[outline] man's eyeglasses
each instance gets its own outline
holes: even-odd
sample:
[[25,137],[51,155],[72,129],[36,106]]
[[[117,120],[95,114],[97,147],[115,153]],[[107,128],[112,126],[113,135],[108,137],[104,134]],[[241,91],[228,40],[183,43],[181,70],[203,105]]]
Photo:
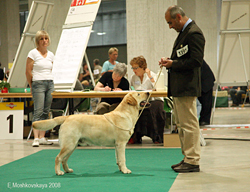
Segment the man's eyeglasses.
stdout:
[[140,67],[134,67],[133,69],[133,66],[131,69],[136,70]]

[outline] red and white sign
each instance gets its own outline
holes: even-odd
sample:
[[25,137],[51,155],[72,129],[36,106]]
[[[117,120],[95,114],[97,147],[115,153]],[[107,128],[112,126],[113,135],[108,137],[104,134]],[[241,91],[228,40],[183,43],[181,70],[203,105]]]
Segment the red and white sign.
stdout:
[[72,0],[71,7],[78,6],[86,5],[91,4],[98,3],[99,0]]

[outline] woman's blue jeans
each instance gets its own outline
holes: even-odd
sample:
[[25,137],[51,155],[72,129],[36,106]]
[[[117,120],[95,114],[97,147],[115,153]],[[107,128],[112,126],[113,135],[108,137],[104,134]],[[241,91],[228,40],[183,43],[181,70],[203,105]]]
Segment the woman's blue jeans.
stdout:
[[48,116],[52,101],[52,96],[51,94],[54,90],[54,85],[53,80],[39,80],[37,81],[33,81],[32,84],[32,93],[34,105],[34,112],[32,122],[48,119]]

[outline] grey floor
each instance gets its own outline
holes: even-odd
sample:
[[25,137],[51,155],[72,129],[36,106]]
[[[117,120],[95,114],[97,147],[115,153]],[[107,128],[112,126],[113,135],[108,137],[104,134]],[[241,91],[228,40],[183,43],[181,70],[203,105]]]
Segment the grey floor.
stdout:
[[[209,127],[205,127],[202,132],[206,142],[206,146],[202,146],[201,153],[201,172],[197,173],[187,173],[179,174],[176,179],[169,192],[212,192],[250,192],[250,128],[247,126],[250,125],[250,106],[247,105],[243,108],[222,108],[224,109],[217,108],[215,111],[213,121],[213,125]],[[43,149],[59,149],[59,144],[57,143],[51,146],[41,146],[37,148],[31,147],[32,141],[20,140],[0,140],[0,166],[34,153]],[[156,145],[148,138],[144,136],[142,145],[128,145],[128,148],[162,148],[162,145]],[[232,124],[237,124],[237,126],[232,126]],[[172,158],[170,157],[161,157],[164,158]],[[88,147],[91,148],[98,148],[96,147]],[[224,128],[220,126],[225,125]]]

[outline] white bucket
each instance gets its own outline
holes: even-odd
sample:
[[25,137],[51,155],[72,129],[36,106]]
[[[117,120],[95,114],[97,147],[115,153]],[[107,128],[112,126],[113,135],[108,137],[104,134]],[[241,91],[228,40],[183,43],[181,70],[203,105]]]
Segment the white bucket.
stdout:
[[[165,80],[164,75],[161,71],[161,73],[157,82],[156,87],[156,91],[165,91],[165,81],[164,83]],[[157,74],[157,79],[160,72],[160,69]]]

